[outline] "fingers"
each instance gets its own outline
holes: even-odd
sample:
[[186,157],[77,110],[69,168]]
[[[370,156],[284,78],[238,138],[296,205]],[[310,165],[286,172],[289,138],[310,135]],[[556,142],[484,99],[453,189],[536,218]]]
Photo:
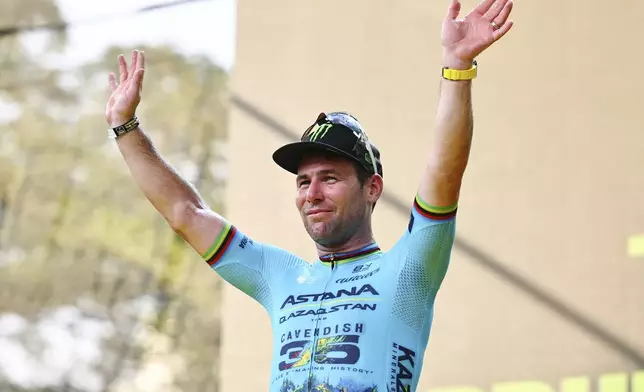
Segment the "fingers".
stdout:
[[474,10],[474,12],[476,12],[481,15],[484,15],[491,7],[494,4],[495,0],[483,0]]
[[119,66],[120,78],[120,82],[123,83],[127,80],[128,76],[127,64],[123,55],[119,55],[118,58]]
[[116,77],[114,73],[109,73],[108,78],[109,87],[113,93],[117,88],[117,86]]
[[461,3],[457,0],[452,0],[452,1],[448,9],[448,18],[452,20],[457,19],[461,9]]
[[132,80],[132,88],[140,92],[142,89],[142,83],[144,72],[145,63],[145,59],[144,52],[136,50],[136,55],[132,57],[135,58],[133,65]]
[[138,60],[137,69],[145,69],[145,53],[142,51],[140,51],[138,56],[137,58]]
[[493,37],[494,41],[496,41],[503,37],[511,28],[513,25],[513,21],[510,20],[502,25],[499,29],[494,31],[493,33]]
[[[132,53],[131,62],[129,71],[124,55],[120,54],[118,57],[120,78],[120,84],[125,83],[129,78],[134,76],[138,70],[144,68],[144,55],[142,51],[137,50],[133,50]],[[110,76],[110,87],[112,87],[111,80]],[[114,80],[115,85],[117,80]]]
[[512,0],[509,0],[505,5],[500,13],[494,20],[497,26],[502,27],[506,22],[507,21],[512,9],[513,5],[513,4]]
[[137,71],[133,74],[131,88],[139,92],[143,91],[142,90],[143,83],[143,78],[145,71],[142,67],[136,70]]
[[135,75],[134,74],[137,69],[137,64],[138,50],[134,50],[132,51],[130,68],[129,74],[131,75]]
[[509,0],[497,0],[493,2],[493,3],[486,13],[484,14],[484,18],[488,20],[489,21],[494,21],[501,13],[508,1]]

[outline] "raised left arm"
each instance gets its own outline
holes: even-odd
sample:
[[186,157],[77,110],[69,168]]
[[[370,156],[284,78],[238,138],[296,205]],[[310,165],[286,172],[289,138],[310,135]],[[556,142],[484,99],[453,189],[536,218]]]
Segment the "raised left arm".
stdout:
[[[436,120],[436,133],[430,150],[428,163],[419,185],[418,196],[427,207],[436,209],[437,213],[448,213],[456,209],[459,198],[462,180],[469,158],[473,132],[473,121],[471,89],[472,79],[454,80],[442,78]],[[512,0],[484,0],[463,19],[458,18],[461,6],[458,0],[452,0],[442,27],[443,59],[443,66],[452,69],[464,71],[473,68],[475,58],[483,51],[506,34],[514,23],[508,19],[513,6]]]

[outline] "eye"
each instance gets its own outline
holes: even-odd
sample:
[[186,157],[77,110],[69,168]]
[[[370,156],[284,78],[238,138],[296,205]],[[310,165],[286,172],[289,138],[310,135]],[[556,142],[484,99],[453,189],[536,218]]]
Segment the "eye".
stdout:
[[304,187],[305,186],[309,186],[307,185],[311,182],[308,180],[302,180],[298,182],[297,187],[300,188]]
[[336,178],[332,176],[327,176],[325,179],[326,182],[330,182],[332,183],[337,182],[337,178]]

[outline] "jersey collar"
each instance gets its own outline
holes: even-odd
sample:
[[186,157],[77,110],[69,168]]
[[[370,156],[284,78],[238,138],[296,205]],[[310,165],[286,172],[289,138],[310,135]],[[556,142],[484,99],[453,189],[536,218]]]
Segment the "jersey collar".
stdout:
[[319,260],[324,264],[330,265],[334,264],[337,265],[349,263],[356,260],[360,259],[369,255],[381,252],[381,250],[376,243],[371,243],[371,244],[356,250],[345,252],[341,252],[324,255],[319,257]]

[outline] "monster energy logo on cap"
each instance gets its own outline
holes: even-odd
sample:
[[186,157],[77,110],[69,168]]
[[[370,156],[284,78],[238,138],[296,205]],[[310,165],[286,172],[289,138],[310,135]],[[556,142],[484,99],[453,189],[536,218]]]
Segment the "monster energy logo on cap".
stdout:
[[314,142],[319,139],[323,138],[327,133],[329,129],[333,126],[333,124],[327,123],[321,125],[316,128],[312,128],[308,133],[307,135],[306,135],[309,141]]

